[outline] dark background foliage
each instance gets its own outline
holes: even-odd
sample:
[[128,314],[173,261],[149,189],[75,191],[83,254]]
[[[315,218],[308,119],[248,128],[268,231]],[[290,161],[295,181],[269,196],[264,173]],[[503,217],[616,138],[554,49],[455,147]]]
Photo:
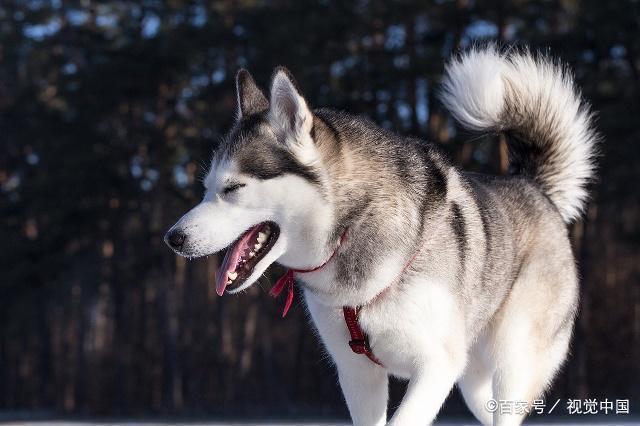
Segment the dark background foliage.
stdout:
[[[212,283],[218,257],[189,261],[174,256],[162,243],[163,232],[202,196],[201,180],[213,149],[232,121],[235,104],[233,77],[239,66],[248,67],[261,85],[267,85],[273,66],[284,64],[293,72],[311,105],[336,107],[367,115],[386,128],[432,140],[468,169],[499,173],[505,170],[505,141],[459,133],[435,96],[446,58],[478,41],[525,45],[560,57],[571,65],[587,99],[594,105],[603,139],[599,177],[584,221],[572,226],[572,236],[582,275],[582,301],[571,356],[549,397],[627,398],[637,402],[640,392],[640,199],[637,185],[640,148],[640,5],[637,1],[561,0],[538,1],[460,0],[406,1],[156,1],[6,1],[0,3],[0,270],[0,409],[91,415],[215,415],[346,416],[333,369],[318,344],[299,305],[286,320],[279,320],[279,305],[266,296],[273,276],[240,297],[217,298]],[[446,405],[446,413],[466,412],[455,394]],[[403,386],[394,384],[394,406]]]

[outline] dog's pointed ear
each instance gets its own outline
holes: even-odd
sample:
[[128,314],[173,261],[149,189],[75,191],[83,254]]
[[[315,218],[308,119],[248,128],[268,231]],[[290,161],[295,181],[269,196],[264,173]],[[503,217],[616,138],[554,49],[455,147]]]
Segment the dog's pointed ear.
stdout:
[[246,116],[264,111],[269,108],[269,103],[263,92],[259,89],[251,75],[246,69],[240,69],[236,75],[237,103],[238,119]]
[[313,115],[305,100],[298,89],[292,76],[286,68],[282,67],[278,67],[275,71],[272,81],[271,90],[270,114],[273,121],[274,119],[284,132],[291,132],[294,136],[299,137],[310,133],[313,125]]

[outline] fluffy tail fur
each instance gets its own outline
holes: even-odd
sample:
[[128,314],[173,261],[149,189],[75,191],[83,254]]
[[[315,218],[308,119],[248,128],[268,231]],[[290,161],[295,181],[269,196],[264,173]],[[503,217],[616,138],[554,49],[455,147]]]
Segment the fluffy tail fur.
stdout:
[[566,223],[570,223],[582,213],[587,196],[586,185],[593,178],[595,165],[594,157],[597,135],[592,126],[592,114],[575,87],[571,73],[565,68],[544,57],[535,57],[527,52],[502,53],[492,47],[483,49],[473,49],[455,59],[447,66],[441,98],[452,114],[463,126],[471,130],[504,132],[508,136],[511,165],[516,167],[522,173],[530,176],[536,181],[557,207]]

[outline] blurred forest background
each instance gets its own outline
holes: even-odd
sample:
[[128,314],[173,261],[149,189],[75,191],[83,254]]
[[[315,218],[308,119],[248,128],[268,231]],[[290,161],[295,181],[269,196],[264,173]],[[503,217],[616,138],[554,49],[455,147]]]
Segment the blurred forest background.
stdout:
[[[435,97],[446,58],[476,42],[526,44],[564,59],[575,71],[578,83],[598,114],[598,127],[604,137],[599,177],[585,220],[571,229],[583,279],[581,308],[571,356],[548,398],[631,398],[631,412],[640,400],[640,123],[640,5],[638,1],[562,0],[536,1],[433,0],[429,1],[164,1],[2,1],[0,5],[0,363],[0,410],[94,415],[347,416],[333,368],[323,354],[299,304],[284,321],[279,318],[280,304],[268,299],[269,278],[242,296],[217,298],[212,283],[218,260],[215,256],[189,262],[173,255],[161,240],[166,229],[204,194],[200,183],[213,149],[232,121],[235,107],[234,74],[240,66],[247,67],[264,87],[275,65],[284,64],[293,72],[312,106],[330,106],[368,115],[382,126],[435,141],[465,168],[500,174],[505,168],[504,141],[459,133]],[[444,409],[447,414],[467,412],[455,394]],[[394,384],[392,409],[402,392],[402,384]]]

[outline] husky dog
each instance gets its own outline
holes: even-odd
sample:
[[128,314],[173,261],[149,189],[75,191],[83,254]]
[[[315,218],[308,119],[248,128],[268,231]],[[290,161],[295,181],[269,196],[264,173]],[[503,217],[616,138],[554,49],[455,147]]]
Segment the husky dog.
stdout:
[[[586,184],[593,178],[596,137],[588,106],[582,101],[569,73],[551,60],[524,52],[504,53],[493,48],[474,49],[452,60],[446,69],[441,98],[455,119],[466,129],[505,134],[509,143],[512,174],[504,178],[460,171],[430,143],[388,132],[366,119],[328,109],[311,109],[286,69],[275,70],[268,100],[245,69],[236,76],[238,112],[235,124],[213,156],[203,201],[180,219],[167,233],[166,242],[179,254],[189,257],[208,255],[229,247],[216,278],[216,293],[238,293],[255,283],[274,261],[295,270],[309,313],[337,367],[340,382],[354,425],[387,425],[388,375],[409,379],[406,394],[388,424],[405,426],[431,424],[454,384],[458,385],[471,411],[483,424],[521,424],[524,415],[515,411],[501,414],[488,400],[531,401],[542,396],[566,357],[578,302],[578,278],[566,227],[582,213],[587,196]],[[349,331],[343,317],[343,307],[358,307],[357,321],[377,362],[351,351]]]

